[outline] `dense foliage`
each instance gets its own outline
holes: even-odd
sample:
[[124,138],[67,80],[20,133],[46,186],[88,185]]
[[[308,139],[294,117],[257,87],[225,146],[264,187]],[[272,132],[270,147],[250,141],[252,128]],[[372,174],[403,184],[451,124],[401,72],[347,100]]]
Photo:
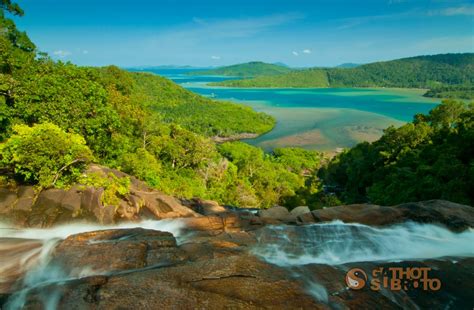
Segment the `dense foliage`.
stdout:
[[[418,88],[430,88],[439,93],[438,89],[443,91],[443,97],[466,96],[461,88],[474,83],[474,54],[469,52],[464,54],[446,54],[430,56],[421,56],[390,61],[373,63],[350,68],[317,68],[290,72],[285,74],[273,76],[260,76],[252,79],[236,80],[229,80],[211,84],[214,85],[236,87],[293,87],[297,88],[324,87],[395,87]],[[448,88],[454,84],[455,88]]]
[[21,181],[29,183],[38,184],[42,187],[59,186],[63,184],[76,181],[85,165],[92,160],[92,153],[85,144],[85,140],[79,135],[65,132],[57,126],[49,123],[45,123],[30,127],[23,125],[17,125],[13,127],[14,133],[5,143],[0,144],[0,162],[2,166],[9,168]]
[[414,121],[399,128],[391,127],[385,130],[384,134],[379,140],[372,143],[362,143],[335,158],[321,173],[327,183],[332,185],[341,191],[339,195],[341,199],[348,203],[369,201],[373,203],[389,205],[405,202],[439,198],[466,204],[474,204],[474,157],[474,106],[451,100],[446,100],[427,115],[417,115]]
[[193,71],[188,73],[188,75],[216,75],[225,76],[248,77],[254,77],[264,75],[269,75],[267,76],[282,74],[292,71],[293,70],[283,65],[265,63],[255,61],[257,62],[252,62],[227,66],[209,70],[199,71]]
[[425,94],[426,97],[443,98],[453,98],[466,99],[471,100],[469,99],[474,99],[474,85],[446,85],[444,86],[438,86],[431,89]]

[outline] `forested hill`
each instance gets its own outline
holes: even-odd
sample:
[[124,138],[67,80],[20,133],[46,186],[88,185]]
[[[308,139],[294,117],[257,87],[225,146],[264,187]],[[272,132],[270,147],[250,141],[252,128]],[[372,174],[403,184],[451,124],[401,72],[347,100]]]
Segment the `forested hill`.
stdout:
[[444,54],[429,56],[421,56],[382,62],[377,62],[359,66],[355,68],[316,68],[290,72],[282,75],[270,76],[262,76],[245,80],[232,80],[212,84],[215,85],[237,87],[324,87],[395,87],[418,88],[429,88],[435,90],[441,87],[465,87],[474,85],[474,53],[464,53],[462,54]]
[[222,67],[210,70],[202,71],[196,71],[188,73],[190,75],[215,75],[228,76],[245,77],[268,76],[282,74],[292,71],[292,69],[282,65],[265,63],[263,62],[250,62],[248,63],[239,64],[228,66]]

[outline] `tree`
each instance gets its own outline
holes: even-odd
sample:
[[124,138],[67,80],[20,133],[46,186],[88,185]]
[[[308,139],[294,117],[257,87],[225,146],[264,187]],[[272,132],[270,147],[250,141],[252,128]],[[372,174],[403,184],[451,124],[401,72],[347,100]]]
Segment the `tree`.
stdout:
[[21,16],[25,15],[24,14],[24,11],[20,8],[18,4],[10,2],[12,1],[10,0],[0,0],[0,7],[2,11],[6,11],[14,15]]

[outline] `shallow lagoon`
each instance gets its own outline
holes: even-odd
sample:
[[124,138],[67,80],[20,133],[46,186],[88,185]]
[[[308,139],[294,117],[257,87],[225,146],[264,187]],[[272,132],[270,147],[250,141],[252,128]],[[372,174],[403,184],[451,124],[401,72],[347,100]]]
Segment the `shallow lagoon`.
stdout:
[[221,100],[229,100],[250,106],[256,110],[267,113],[275,117],[277,121],[276,127],[270,132],[255,139],[246,140],[248,143],[259,146],[267,150],[277,147],[294,146],[325,151],[333,151],[341,147],[350,147],[362,141],[373,141],[382,135],[384,129],[392,125],[399,126],[412,120],[413,116],[418,113],[426,113],[434,107],[440,101],[422,97],[424,90],[388,89],[344,89],[340,88],[318,89],[257,89],[208,87],[205,82],[228,78],[197,76],[186,76],[181,72],[162,74],[194,92]]

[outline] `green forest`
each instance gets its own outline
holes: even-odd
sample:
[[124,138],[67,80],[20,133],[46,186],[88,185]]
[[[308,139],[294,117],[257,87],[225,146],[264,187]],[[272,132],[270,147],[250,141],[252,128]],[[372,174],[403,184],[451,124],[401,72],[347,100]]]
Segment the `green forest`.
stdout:
[[368,202],[386,205],[437,198],[473,205],[474,201],[474,139],[474,104],[467,105],[460,101],[446,100],[427,115],[416,115],[413,121],[399,128],[389,127],[378,141],[371,143],[362,143],[339,155],[320,171],[320,175],[328,185],[334,187],[340,198],[347,203]]
[[252,79],[236,80],[230,80],[209,84],[215,86],[240,87],[310,88],[331,87],[390,87],[413,88],[422,88],[431,89],[426,95],[431,97],[473,99],[474,95],[471,86],[474,82],[474,53],[465,53],[463,54],[445,54],[429,56],[421,56],[383,62],[379,62],[358,66],[354,68],[316,68],[294,71],[280,75],[270,76],[259,76]]
[[[130,180],[84,179],[82,173],[89,163],[97,163],[121,170],[143,180],[152,187],[180,198],[198,197],[212,199],[226,205],[263,208],[280,205],[292,208],[303,204],[315,208],[349,202],[373,202],[389,204],[412,200],[443,198],[462,203],[471,203],[474,176],[473,147],[474,136],[473,119],[473,106],[456,101],[446,101],[427,115],[416,115],[414,122],[398,128],[388,128],[380,140],[372,143],[362,143],[329,161],[321,153],[295,148],[274,149],[270,154],[242,142],[213,143],[213,136],[230,136],[240,133],[263,133],[270,130],[275,122],[271,117],[233,103],[216,101],[199,96],[162,77],[145,73],[131,73],[114,66],[100,68],[80,67],[70,63],[57,62],[38,50],[25,33],[19,30],[7,15],[23,15],[21,8],[7,0],[1,2],[0,35],[0,185],[33,184],[40,190],[53,187],[65,188],[78,184],[101,186],[113,195],[125,193]],[[472,55],[459,56],[459,72],[464,72],[463,59]],[[464,83],[473,76],[467,73],[455,80]],[[323,82],[328,77],[315,70],[315,77]],[[326,185],[337,190],[328,191]]]

